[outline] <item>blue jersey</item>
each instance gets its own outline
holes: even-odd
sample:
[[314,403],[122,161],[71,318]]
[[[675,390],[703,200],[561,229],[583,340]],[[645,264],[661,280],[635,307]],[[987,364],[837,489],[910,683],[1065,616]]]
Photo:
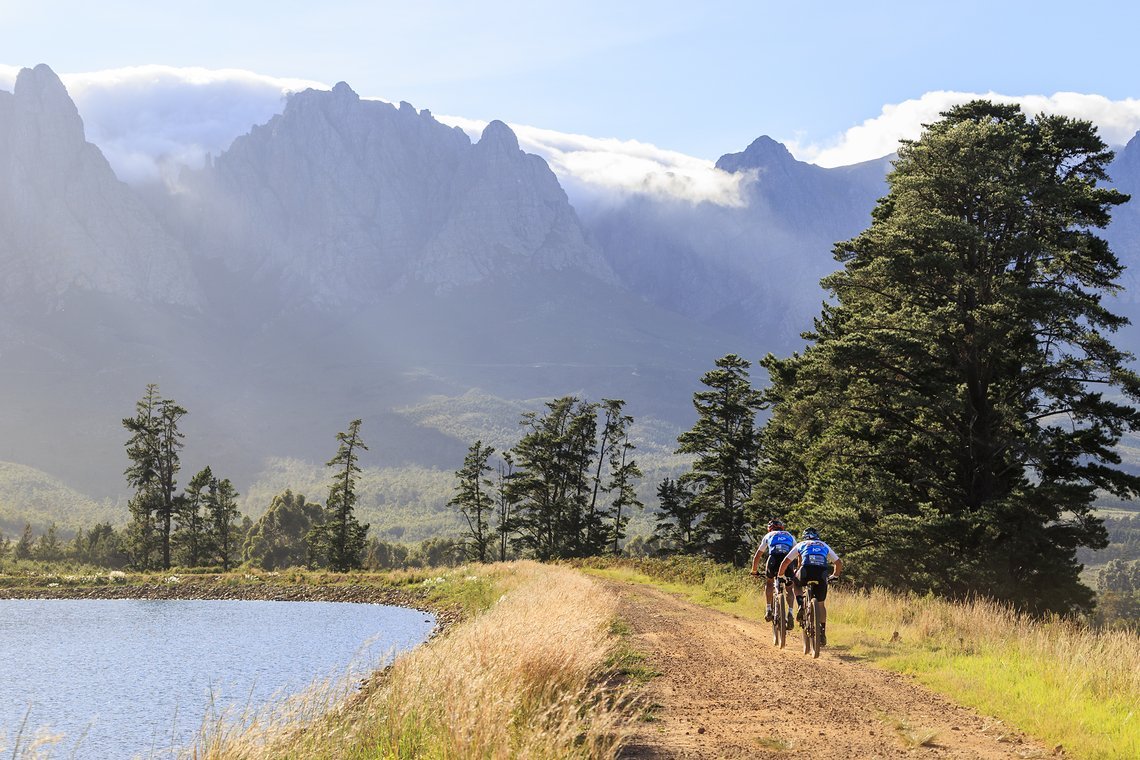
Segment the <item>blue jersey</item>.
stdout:
[[817,540],[800,541],[793,549],[798,551],[802,566],[826,567],[829,562],[833,563],[838,559],[838,555],[824,542]]
[[795,545],[795,539],[793,535],[786,531],[778,530],[780,531],[771,531],[766,534],[761,541],[760,546],[761,551],[767,549],[769,555],[780,554],[787,554]]

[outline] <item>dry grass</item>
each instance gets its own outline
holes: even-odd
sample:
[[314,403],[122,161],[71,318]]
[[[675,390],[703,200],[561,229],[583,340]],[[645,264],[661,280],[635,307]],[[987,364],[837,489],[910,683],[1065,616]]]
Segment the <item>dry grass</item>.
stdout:
[[881,715],[880,720],[892,728],[903,744],[910,749],[935,746],[935,741],[938,735],[936,731],[914,727],[905,720],[893,718],[886,715]]
[[610,629],[617,601],[586,576],[568,569],[523,562],[509,567],[515,588],[482,613],[439,638],[397,659],[375,686],[347,702],[338,688],[318,690],[240,728],[240,722],[219,721],[202,737],[192,757],[222,760],[234,758],[532,758],[607,757],[615,755],[633,713],[622,691],[604,685],[605,665],[616,643]]

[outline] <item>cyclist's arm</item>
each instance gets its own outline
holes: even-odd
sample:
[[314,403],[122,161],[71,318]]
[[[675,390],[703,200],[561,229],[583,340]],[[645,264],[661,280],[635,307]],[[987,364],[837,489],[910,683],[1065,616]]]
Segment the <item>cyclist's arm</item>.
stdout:
[[799,558],[799,548],[793,548],[785,557],[782,562],[777,573],[778,576],[783,576],[788,567],[790,566],[793,561]]
[[843,566],[843,562],[837,555],[834,561],[834,569],[832,575],[833,577],[838,578],[842,572]]
[[757,574],[761,557],[767,548],[768,539],[767,534],[761,541],[757,549],[754,554],[752,562],[752,574]]

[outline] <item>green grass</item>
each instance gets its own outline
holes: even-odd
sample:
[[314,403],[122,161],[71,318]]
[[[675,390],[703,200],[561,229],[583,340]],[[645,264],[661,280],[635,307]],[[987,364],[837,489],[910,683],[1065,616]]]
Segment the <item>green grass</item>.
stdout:
[[[879,667],[910,675],[929,688],[1037,738],[1050,747],[1062,744],[1068,756],[1093,759],[1140,757],[1140,636],[1124,631],[1097,631],[1075,622],[1059,620],[1035,621],[992,603],[955,604],[929,597],[921,598],[878,591],[863,593],[837,586],[828,600],[830,648]],[[669,560],[607,560],[592,563],[588,571],[617,579],[649,584],[703,605],[751,619],[760,618],[763,608],[762,587],[741,570],[693,559]],[[934,741],[922,728],[894,727],[911,747]]]
[[619,618],[615,618],[611,623],[610,632],[619,642],[607,660],[606,667],[617,676],[637,686],[642,686],[661,674],[648,663],[646,654],[632,645],[630,641],[632,630],[627,623]]

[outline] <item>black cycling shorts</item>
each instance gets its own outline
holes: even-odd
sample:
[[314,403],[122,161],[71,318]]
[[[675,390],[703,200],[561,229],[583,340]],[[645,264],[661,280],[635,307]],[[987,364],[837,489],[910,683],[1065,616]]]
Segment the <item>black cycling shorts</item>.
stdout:
[[802,565],[797,573],[796,577],[802,589],[807,581],[818,581],[813,593],[816,599],[820,601],[825,601],[827,595],[829,571],[827,566],[823,565],[816,565],[812,566]]
[[[781,553],[769,554],[766,564],[765,578],[769,579],[776,579],[780,565],[787,556],[787,551]],[[785,576],[790,575],[786,571]]]

